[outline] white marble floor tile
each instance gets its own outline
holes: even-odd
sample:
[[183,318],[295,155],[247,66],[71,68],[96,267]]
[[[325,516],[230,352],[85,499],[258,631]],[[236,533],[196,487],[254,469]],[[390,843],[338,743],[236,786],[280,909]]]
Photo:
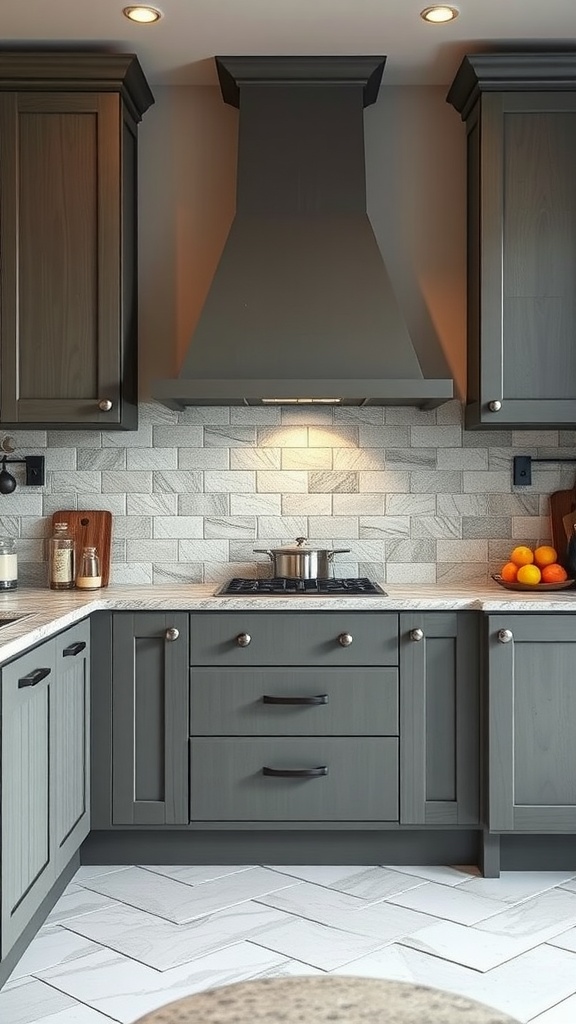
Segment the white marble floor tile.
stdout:
[[301,884],[297,880],[264,868],[257,868],[205,882],[199,886],[193,887],[167,877],[134,867],[120,873],[90,880],[85,884],[99,893],[177,923],[185,923],[276,890]]
[[463,891],[462,886],[450,886],[431,882],[389,898],[388,902],[459,923],[471,925],[509,908],[505,903]]
[[249,938],[257,938],[269,928],[288,919],[287,915],[266,906],[249,901],[215,914],[200,918],[188,924],[179,925],[124,904],[116,903],[110,911],[101,911],[69,921],[67,927],[91,940],[160,971],[164,971]]
[[112,1018],[104,1015],[84,1004],[74,1001],[74,1004],[68,1008],[46,1018],[41,1024],[113,1024]]
[[542,945],[494,969],[486,975],[395,943],[332,973],[369,977],[387,978],[411,982],[458,993],[498,1009],[524,1024],[576,991],[576,955]]
[[490,878],[476,877],[464,882],[461,890],[512,904],[517,903],[544,892],[570,880],[570,876],[566,873],[556,872],[521,872],[506,871],[501,873],[500,878]]
[[532,1018],[529,1024],[573,1024],[576,1020],[576,994],[552,1007],[539,1016]]
[[324,976],[326,972],[295,960],[293,961],[287,960],[279,966],[266,971],[259,975],[258,978],[275,977],[304,976]]
[[75,884],[80,884],[89,879],[123,870],[127,870],[131,865],[82,865],[75,874],[72,880]]
[[565,931],[563,931],[547,940],[549,944],[572,952],[576,952],[576,926]]
[[478,869],[474,866],[405,866],[387,865],[391,870],[415,876],[419,878],[445,885],[452,886],[457,886],[479,875]]
[[208,988],[229,984],[255,977],[282,964],[284,958],[259,946],[243,942],[168,971],[160,972],[109,950],[101,950],[78,959],[72,963],[42,972],[42,976],[49,985],[123,1024],[130,1024],[141,1016],[166,1003]]
[[314,920],[323,920],[325,912],[343,914],[360,908],[365,905],[360,899],[327,887],[306,882],[300,882],[286,874],[285,878],[295,883],[293,887],[270,893],[257,898],[258,902],[292,914]]
[[576,892],[576,878],[573,877],[572,879],[562,883],[562,888],[572,892]]
[[519,904],[509,907],[505,911],[478,923],[477,928],[493,935],[513,937],[526,936],[533,938],[536,942],[543,943],[576,925],[576,894],[559,889],[553,889]]
[[0,1021],[4,1024],[34,1024],[74,1005],[73,999],[41,981],[29,977],[0,990]]
[[292,866],[275,867],[275,870],[314,884],[327,887],[357,898],[373,902],[386,899],[390,896],[424,884],[426,880],[390,869],[382,867],[340,866],[312,866],[308,867]]
[[91,912],[101,909],[109,908],[115,901],[96,892],[90,891],[82,885],[77,892],[61,896],[47,918],[45,923],[54,925]]
[[540,939],[529,935],[521,936],[495,935],[471,926],[466,926],[452,922],[444,921],[422,929],[417,932],[397,941],[401,944],[481,972],[486,972],[540,944]]
[[267,929],[254,943],[291,959],[324,971],[331,971],[382,946],[385,940],[350,932],[342,929],[299,918],[293,919],[274,928]]
[[24,953],[10,976],[10,982],[33,974],[37,971],[66,962],[97,948],[94,943],[59,926],[46,925],[41,928]]
[[219,878],[253,869],[256,865],[237,866],[221,865],[212,866],[182,865],[169,866],[155,865],[137,865],[147,871],[169,877],[189,885],[196,885]]

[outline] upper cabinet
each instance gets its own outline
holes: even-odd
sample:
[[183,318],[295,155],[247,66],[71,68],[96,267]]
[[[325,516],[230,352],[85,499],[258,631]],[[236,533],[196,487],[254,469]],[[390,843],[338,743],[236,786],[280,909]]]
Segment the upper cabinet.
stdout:
[[470,55],[463,60],[447,99],[460,112],[467,128],[468,183],[468,384],[466,425],[471,428],[550,427],[576,424],[576,304],[575,300],[576,258],[576,53]]
[[136,56],[128,54],[28,53],[0,52],[0,344],[1,363],[0,424],[7,427],[137,428],[137,322],[136,219],[137,124],[153,99]]

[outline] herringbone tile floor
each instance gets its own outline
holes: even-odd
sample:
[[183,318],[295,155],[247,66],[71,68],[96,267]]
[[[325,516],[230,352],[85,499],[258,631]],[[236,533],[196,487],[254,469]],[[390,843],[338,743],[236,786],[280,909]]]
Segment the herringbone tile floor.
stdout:
[[7,1024],[127,1024],[159,1005],[198,991],[256,977],[329,973],[411,981],[468,996],[531,1024],[576,1024],[576,874],[553,872],[514,872],[495,880],[480,878],[475,869],[440,867],[232,866],[118,867],[81,867],[0,994],[0,1022]]

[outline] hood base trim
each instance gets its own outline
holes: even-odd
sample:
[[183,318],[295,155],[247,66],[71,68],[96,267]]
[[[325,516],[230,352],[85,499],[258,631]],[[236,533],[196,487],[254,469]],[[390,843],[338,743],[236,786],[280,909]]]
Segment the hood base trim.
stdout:
[[338,405],[359,406],[413,406],[425,409],[435,408],[453,398],[453,381],[449,379],[351,379],[345,380],[323,379],[238,379],[234,380],[218,379],[179,379],[156,381],[152,391],[152,397],[171,409],[180,410],[190,405],[206,405],[215,406],[240,405],[259,406],[263,404],[263,399],[275,399],[274,404],[282,404],[282,399],[290,406],[296,397],[303,399],[339,399]]

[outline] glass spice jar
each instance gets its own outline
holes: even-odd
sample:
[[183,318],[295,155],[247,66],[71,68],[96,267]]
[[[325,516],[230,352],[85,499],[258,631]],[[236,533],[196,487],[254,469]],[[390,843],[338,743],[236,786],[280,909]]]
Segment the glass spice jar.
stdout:
[[92,546],[88,546],[83,548],[79,563],[76,579],[76,587],[82,589],[97,589],[101,587],[102,583],[100,564],[100,560],[96,548]]
[[64,522],[57,522],[54,526],[54,532],[49,542],[49,585],[51,589],[61,590],[74,588],[74,539],[69,531],[68,523]]
[[0,590],[8,590],[17,588],[17,562],[16,543],[13,538],[0,538]]

